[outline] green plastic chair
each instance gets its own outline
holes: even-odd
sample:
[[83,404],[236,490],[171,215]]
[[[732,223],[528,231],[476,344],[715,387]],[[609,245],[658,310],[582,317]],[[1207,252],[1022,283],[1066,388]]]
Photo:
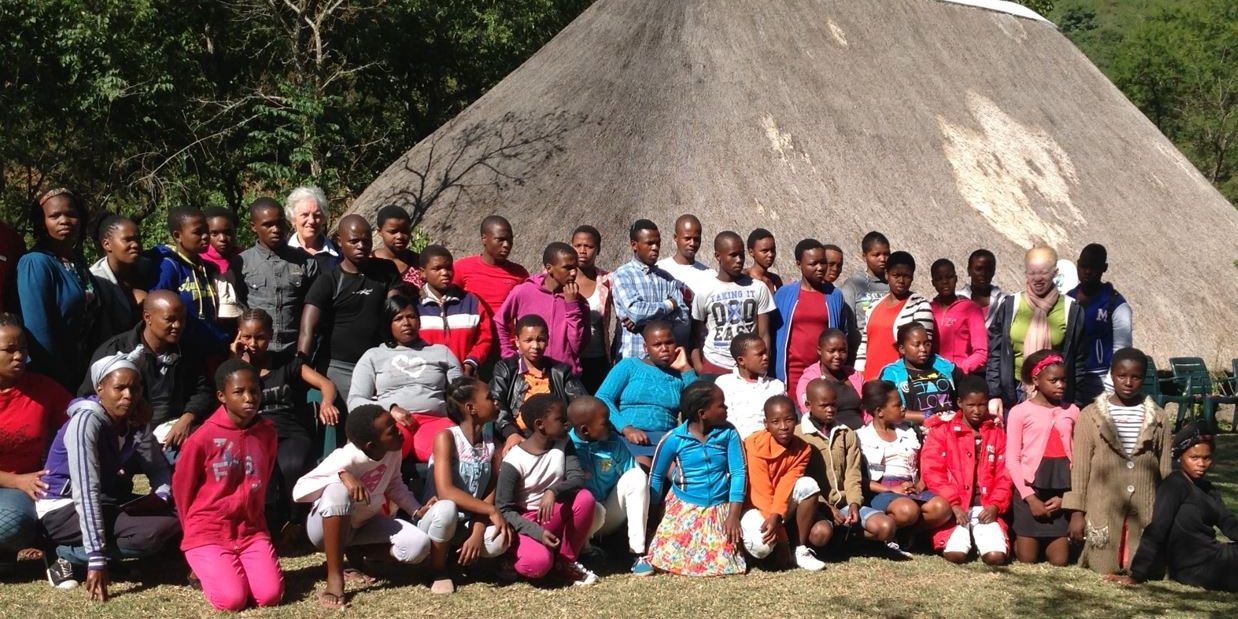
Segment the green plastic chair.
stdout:
[[1215,432],[1219,429],[1216,420],[1216,412],[1218,404],[1238,404],[1238,396],[1230,395],[1223,395],[1214,392],[1211,376],[1202,358],[1194,357],[1176,357],[1169,360],[1173,374],[1176,378],[1185,379],[1188,389],[1184,392],[1192,397],[1193,401],[1198,403],[1202,406],[1203,418],[1206,427]]
[[[336,426],[325,426],[323,429],[323,442],[320,460],[326,458],[335,448],[337,437],[337,430]],[[316,422],[318,417],[318,409],[322,402],[322,392],[316,389],[311,389],[307,391],[307,401],[311,406],[314,413],[314,417]]]
[[[1176,404],[1177,409],[1176,416],[1175,428],[1182,427],[1187,411],[1191,409],[1194,401],[1191,396],[1185,395],[1190,391],[1189,381],[1180,382],[1174,377],[1163,378],[1159,376],[1159,371],[1152,357],[1146,355],[1146,370],[1141,392],[1152,400],[1163,409],[1170,403]],[[1164,386],[1173,386],[1172,393],[1166,391]]]

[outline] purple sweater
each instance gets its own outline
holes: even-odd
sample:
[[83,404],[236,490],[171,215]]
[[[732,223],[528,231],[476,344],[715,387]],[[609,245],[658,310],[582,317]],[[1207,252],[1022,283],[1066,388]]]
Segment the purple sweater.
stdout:
[[516,355],[514,324],[522,317],[531,314],[539,315],[545,320],[549,328],[546,356],[570,366],[574,374],[580,374],[580,352],[588,341],[589,313],[587,301],[582,297],[571,303],[565,300],[562,292],[552,293],[544,288],[543,283],[547,275],[543,273],[531,277],[514,288],[495,315],[494,320],[503,359]]

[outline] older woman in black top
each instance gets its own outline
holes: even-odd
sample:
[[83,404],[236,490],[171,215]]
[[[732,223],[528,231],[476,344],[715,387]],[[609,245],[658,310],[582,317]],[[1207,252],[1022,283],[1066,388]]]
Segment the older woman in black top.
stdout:
[[1217,541],[1214,528],[1219,528],[1231,540],[1238,539],[1238,519],[1226,508],[1217,491],[1204,476],[1211,467],[1214,448],[1212,436],[1202,433],[1199,427],[1191,425],[1175,435],[1173,451],[1179,462],[1180,472],[1166,477],[1157,489],[1151,524],[1144,529],[1140,545],[1132,563],[1130,576],[1110,576],[1106,579],[1123,584],[1138,584],[1152,577],[1159,562],[1167,563],[1170,578],[1179,582],[1208,589],[1233,592],[1238,591],[1238,543],[1232,542],[1222,544]]

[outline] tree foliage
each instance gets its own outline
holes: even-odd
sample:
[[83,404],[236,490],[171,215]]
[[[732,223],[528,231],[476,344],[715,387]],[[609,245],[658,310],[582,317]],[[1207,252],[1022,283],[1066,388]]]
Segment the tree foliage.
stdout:
[[4,120],[0,135],[0,206],[4,220],[12,222],[38,191],[63,184],[81,190],[93,207],[132,214],[150,232],[170,205],[226,205],[238,210],[255,195],[283,192],[296,182],[322,185],[340,209],[399,154],[471,103],[548,40],[590,3],[583,0],[0,0],[0,104]]
[[1172,0],[1110,3],[1103,0],[1074,0],[1068,4],[1060,3],[1055,19],[1064,33],[1073,40],[1232,203],[1238,203],[1238,3],[1233,0]]

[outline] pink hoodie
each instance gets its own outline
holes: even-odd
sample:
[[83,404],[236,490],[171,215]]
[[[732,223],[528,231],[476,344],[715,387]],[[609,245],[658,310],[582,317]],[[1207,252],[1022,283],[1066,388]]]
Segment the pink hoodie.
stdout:
[[502,357],[507,358],[516,354],[514,325],[523,316],[533,314],[541,316],[548,324],[548,343],[544,355],[572,367],[573,373],[580,375],[580,353],[588,340],[588,320],[589,312],[587,300],[581,296],[572,304],[565,300],[562,292],[551,293],[542,285],[548,274],[542,273],[531,277],[513,288],[494,316],[494,320]]
[[935,301],[931,303],[932,311],[937,328],[938,353],[965,373],[971,374],[985,367],[989,352],[984,310],[972,300],[960,296],[948,307],[944,308]]

